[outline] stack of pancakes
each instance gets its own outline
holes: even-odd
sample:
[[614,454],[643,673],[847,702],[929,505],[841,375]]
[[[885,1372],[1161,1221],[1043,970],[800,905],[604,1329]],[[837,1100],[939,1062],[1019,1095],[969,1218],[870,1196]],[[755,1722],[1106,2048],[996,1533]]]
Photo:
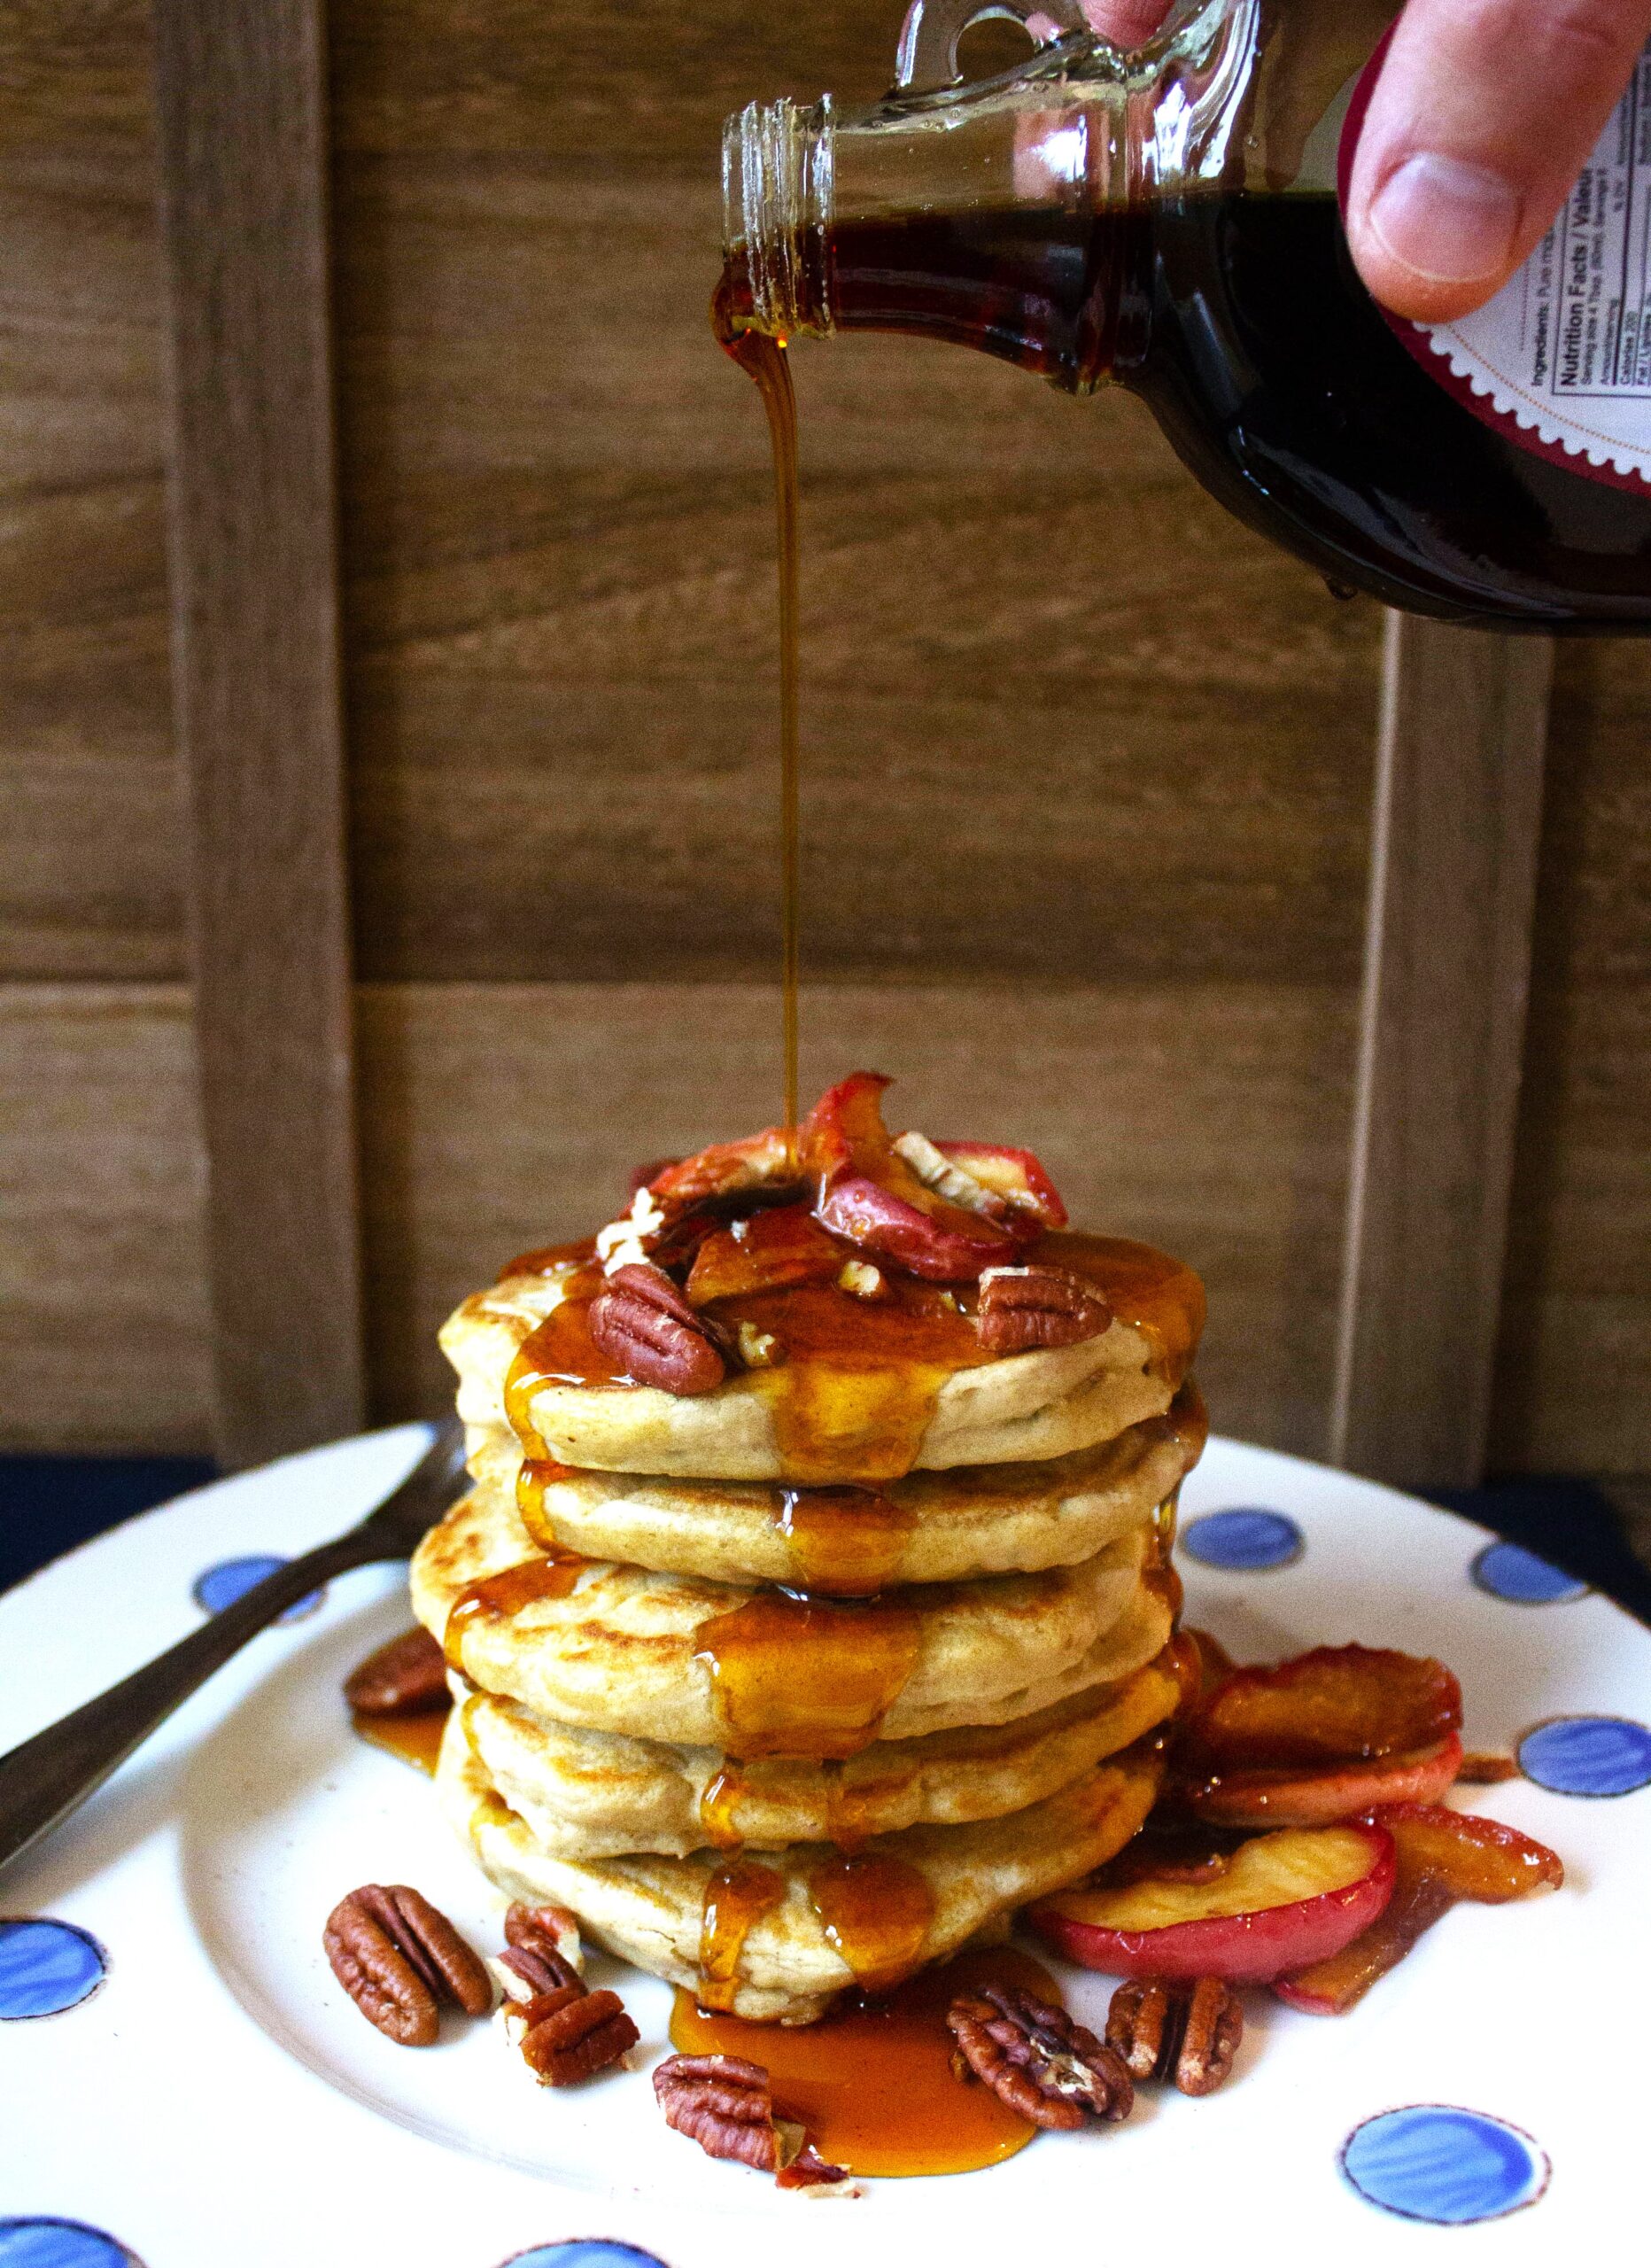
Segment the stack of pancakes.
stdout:
[[1076,1344],[987,1357],[953,1301],[950,1338],[914,1329],[904,1362],[897,1315],[833,1287],[772,1291],[718,1319],[757,1359],[694,1396],[634,1383],[599,1356],[581,1320],[603,1283],[591,1245],[537,1256],[463,1304],[443,1332],[469,1436],[474,1490],[423,1542],[412,1567],[415,1611],[446,1647],[457,1697],[437,1777],[444,1800],[488,1876],[509,1896],[570,1907],[601,1946],[741,2017],[805,2023],[855,1984],[874,1990],[949,1953],[1111,1857],[1141,1826],[1162,1778],[1161,1729],[1185,1690],[1166,1509],[1203,1445],[1204,1413],[1186,1373],[1203,1315],[1196,1277],[1148,1248],[1050,1235],[1034,1257],[1051,1263],[1082,1246],[1087,1277],[1115,1277],[1108,1327]]

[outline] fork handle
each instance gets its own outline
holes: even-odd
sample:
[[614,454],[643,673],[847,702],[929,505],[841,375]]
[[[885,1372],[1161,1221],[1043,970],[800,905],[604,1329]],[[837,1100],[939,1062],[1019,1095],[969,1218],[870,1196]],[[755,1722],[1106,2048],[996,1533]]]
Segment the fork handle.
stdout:
[[0,1868],[4,1866],[62,1821],[92,1794],[158,1726],[248,1641],[317,1587],[360,1565],[406,1554],[382,1533],[370,1534],[366,1524],[277,1568],[187,1636],[120,1682],[0,1758]]

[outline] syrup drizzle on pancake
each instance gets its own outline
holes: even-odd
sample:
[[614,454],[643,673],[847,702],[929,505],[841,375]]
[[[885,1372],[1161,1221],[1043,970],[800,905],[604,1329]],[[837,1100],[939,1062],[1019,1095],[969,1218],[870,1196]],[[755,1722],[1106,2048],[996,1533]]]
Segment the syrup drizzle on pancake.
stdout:
[[925,1876],[904,1861],[884,1852],[837,1857],[815,1869],[808,1878],[809,1895],[828,1941],[845,1961],[864,1990],[873,1992],[888,1990],[920,1966],[935,1908],[934,1895]]
[[767,1589],[699,1627],[694,1651],[709,1668],[724,1748],[736,1758],[789,1755],[820,1759],[849,1757],[875,1742],[888,1711],[910,1679],[921,1643],[921,1620],[917,1610],[896,1595],[851,1605]]
[[784,1901],[787,1891],[785,1878],[771,1868],[750,1860],[733,1859],[717,1868],[707,1882],[702,1909],[697,1992],[701,2006],[723,2011],[731,2008],[740,1983],[740,1962],[749,1932]]
[[[814,1487],[884,1483],[913,1469],[942,1386],[957,1372],[992,1360],[973,1330],[973,1287],[950,1290],[888,1274],[885,1297],[869,1302],[828,1284],[801,1284],[715,1301],[709,1312],[735,1331],[745,1322],[776,1340],[776,1361],[748,1374],[748,1383],[768,1401],[785,1472],[793,1481]],[[1174,1389],[1182,1383],[1204,1318],[1203,1288],[1192,1271],[1148,1246],[1061,1231],[1043,1237],[1027,1253],[1028,1262],[1065,1267],[1097,1286],[1117,1319],[1140,1331],[1152,1350],[1151,1368]],[[548,1384],[630,1387],[635,1383],[595,1346],[588,1328],[588,1310],[604,1280],[587,1241],[524,1256],[511,1264],[515,1273],[562,1273],[564,1297],[520,1346],[506,1383],[506,1413],[528,1463],[554,1462],[531,1413],[535,1395]]]
[[774,1524],[786,1542],[800,1588],[809,1592],[846,1597],[871,1596],[884,1589],[895,1576],[918,1518],[915,1505],[899,1503],[880,1491],[861,1487],[843,1486],[816,1489],[784,1488],[774,1504]]
[[538,1557],[472,1582],[461,1592],[446,1615],[442,1646],[451,1666],[463,1671],[462,1645],[465,1634],[474,1624],[505,1621],[534,1602],[569,1596],[589,1561],[572,1554]]

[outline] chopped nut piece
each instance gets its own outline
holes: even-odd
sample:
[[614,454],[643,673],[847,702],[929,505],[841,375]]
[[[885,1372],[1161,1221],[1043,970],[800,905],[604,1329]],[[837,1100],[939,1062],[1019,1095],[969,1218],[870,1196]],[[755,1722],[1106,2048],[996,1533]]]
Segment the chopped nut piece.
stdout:
[[627,1212],[599,1231],[595,1239],[595,1253],[609,1278],[621,1267],[647,1262],[650,1245],[666,1225],[666,1216],[646,1183],[636,1189]]
[[887,1281],[881,1270],[870,1262],[851,1259],[843,1265],[838,1278],[840,1287],[850,1295],[862,1300],[872,1301],[882,1297],[887,1289]]
[[367,1885],[352,1892],[334,1908],[324,1929],[323,1944],[335,1977],[366,2018],[399,2045],[431,2045],[438,2037],[441,2006],[451,2003],[471,2016],[485,2014],[493,2004],[492,1984],[485,1966],[441,1913],[408,1885]]
[[1026,2119],[1045,2129],[1072,2131],[1092,2120],[1116,2123],[1128,2117],[1135,2092],[1128,2070],[1116,2053],[1062,2011],[1013,1986],[986,1984],[978,1993],[958,1995],[946,2018],[967,2070]]
[[1131,1980],[1121,1984],[1112,1997],[1106,2028],[1107,2044],[1121,2056],[1136,2080],[1171,2080],[1182,2094],[1198,2097],[1216,2091],[1230,2075],[1244,2029],[1243,2004],[1223,1979],[1208,1976],[1191,1984],[1173,1980]]
[[771,1366],[779,1342],[774,1333],[763,1332],[747,1320],[738,1324],[738,1348],[741,1362],[748,1370]]
[[804,2127],[776,2115],[766,2069],[735,2057],[671,2055],[659,2065],[654,2074],[655,2091],[669,2126],[699,2143],[707,2155],[776,2174],[782,2186],[841,2189],[850,2181],[846,2169],[824,2163],[808,2143]]

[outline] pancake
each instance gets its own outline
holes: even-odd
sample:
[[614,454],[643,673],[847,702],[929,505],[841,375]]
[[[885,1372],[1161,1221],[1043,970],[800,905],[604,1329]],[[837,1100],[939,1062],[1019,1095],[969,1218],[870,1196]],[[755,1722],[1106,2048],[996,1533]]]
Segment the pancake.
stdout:
[[1041,1801],[1173,1715],[1183,1690],[1174,1651],[1162,1643],[1170,1620],[1167,1604],[1143,1593],[1116,1633],[1120,1654],[1159,1647],[1142,1666],[1006,1727],[959,1728],[906,1741],[881,1741],[841,1764],[775,1758],[734,1766],[717,1751],[632,1740],[557,1723],[490,1693],[472,1692],[462,1703],[467,1737],[492,1783],[546,1854],[563,1860],[598,1860],[639,1852],[684,1856],[713,1844],[769,1852],[794,1844],[831,1841],[852,1848],[872,1837],[920,1825],[959,1825],[1004,1815]]
[[[802,2023],[820,2017],[838,1993],[859,1982],[879,1987],[913,1967],[942,1959],[1024,1904],[1075,1881],[1114,1854],[1138,1831],[1162,1780],[1162,1755],[1150,1739],[1036,1804],[1002,1819],[963,1826],[923,1826],[879,1838],[850,1861],[826,1845],[794,1845],[762,1862],[777,1878],[778,1902],[745,1935],[726,1999],[733,2013],[754,2020]],[[692,1857],[636,1856],[575,1864],[549,1855],[494,1790],[455,1713],[445,1739],[436,1782],[444,1807],[495,1885],[510,1898],[565,1905],[577,1913],[586,1933],[607,1951],[682,1986],[698,1988],[706,1892],[722,1862],[713,1852]],[[881,1885],[881,1927],[860,1935],[838,1922],[836,1938],[857,1956],[859,1977],[831,1938],[818,1906],[832,1913],[843,1887]]]
[[[770,1582],[847,1596],[900,1584],[945,1581],[1006,1572],[1031,1572],[1082,1562],[1139,1524],[1174,1491],[1201,1451],[1207,1425],[1198,1391],[1189,1385],[1165,1416],[1143,1420],[1107,1443],[1053,1461],[917,1472],[872,1491],[830,1490],[804,1499],[774,1483],[676,1480],[557,1467],[536,1469],[536,1485],[522,1491],[523,1517],[536,1542],[586,1555],[728,1582]],[[522,1456],[513,1434],[491,1428],[472,1435],[470,1469],[484,1490],[515,1493]]]
[[[1055,1263],[1081,1260],[1100,1271],[1122,1306],[1106,1331],[1069,1346],[987,1357],[970,1324],[954,1308],[922,1322],[832,1290],[804,1286],[742,1303],[780,1345],[769,1364],[736,1371],[712,1391],[687,1397],[606,1376],[587,1377],[578,1363],[598,1361],[576,1324],[597,1277],[588,1263],[566,1261],[540,1273],[516,1273],[465,1301],[442,1329],[441,1344],[459,1375],[458,1414],[471,1429],[513,1429],[539,1455],[581,1468],[701,1480],[888,1480],[908,1472],[1061,1458],[1096,1446],[1167,1410],[1185,1374],[1203,1320],[1203,1289],[1190,1271],[1145,1246],[1050,1236],[1034,1252]],[[528,1339],[566,1309],[566,1345],[521,1382],[508,1420],[506,1384]],[[811,1334],[807,1361],[787,1353],[787,1317]],[[829,1329],[823,1327],[818,1302],[835,1301]]]
[[[537,1560],[514,1505],[475,1491],[422,1541],[410,1568],[413,1610],[471,1683],[562,1722],[737,1754],[849,1755],[880,1736],[897,1740],[968,1724],[996,1724],[1034,1713],[1100,1681],[1092,1660],[1143,1585],[1156,1539],[1147,1522],[1078,1566],[891,1592],[875,1602],[841,1605],[602,1562]],[[487,1590],[470,1589],[491,1575],[505,1578]],[[1151,1581],[1167,1588],[1174,1580],[1154,1568]],[[448,1620],[468,1590],[464,1613]]]

